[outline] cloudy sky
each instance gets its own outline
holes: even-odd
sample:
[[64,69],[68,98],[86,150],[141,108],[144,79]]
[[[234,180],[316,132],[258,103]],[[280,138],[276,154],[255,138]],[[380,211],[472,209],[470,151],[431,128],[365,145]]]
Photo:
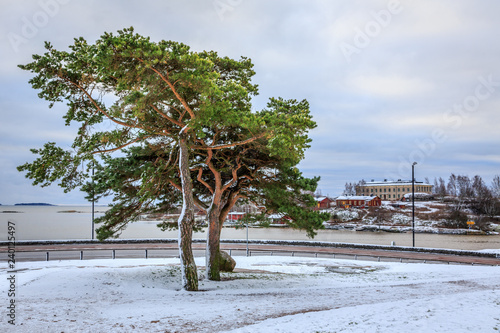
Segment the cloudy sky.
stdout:
[[260,93],[254,100],[254,109],[262,109],[270,96],[308,100],[318,127],[311,132],[313,143],[300,167],[306,176],[321,175],[320,190],[332,196],[340,194],[346,182],[376,179],[411,179],[411,163],[416,160],[416,180],[448,178],[451,173],[482,176],[489,186],[493,176],[500,173],[500,19],[500,2],[492,0],[412,0],[265,1],[261,0],[144,0],[138,1],[98,0],[2,0],[0,19],[0,168],[0,203],[43,202],[74,204],[84,203],[81,192],[65,194],[57,186],[46,188],[33,187],[15,167],[33,159],[29,149],[39,147],[48,141],[55,141],[63,147],[70,147],[75,128],[64,126],[62,115],[66,112],[63,103],[51,109],[28,84],[31,74],[16,68],[17,64],[29,62],[32,54],[44,52],[44,41],[50,41],[56,48],[65,49],[73,42],[73,38],[82,36],[92,43],[102,34],[133,26],[137,32],[157,40],[175,40],[189,45],[195,50],[211,50],[235,58],[245,56],[252,59],[257,73],[253,81],[259,85]]

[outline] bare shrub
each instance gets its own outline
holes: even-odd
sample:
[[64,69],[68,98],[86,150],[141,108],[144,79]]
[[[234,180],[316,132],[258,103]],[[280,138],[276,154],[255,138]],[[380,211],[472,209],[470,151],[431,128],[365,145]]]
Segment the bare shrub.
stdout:
[[454,209],[451,209],[446,218],[443,222],[443,227],[450,228],[468,228],[467,222],[468,218],[467,214],[464,212],[460,210],[456,209],[452,208]]

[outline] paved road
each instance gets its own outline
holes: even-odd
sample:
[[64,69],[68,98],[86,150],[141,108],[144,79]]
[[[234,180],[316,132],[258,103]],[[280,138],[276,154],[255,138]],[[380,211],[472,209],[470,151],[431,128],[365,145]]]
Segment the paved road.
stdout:
[[[425,253],[409,251],[399,251],[375,249],[348,248],[317,246],[291,246],[267,244],[249,244],[250,255],[284,255],[329,257],[357,259],[387,261],[420,262],[441,262],[461,264],[496,265],[500,265],[500,258],[455,255],[435,253]],[[105,243],[103,244],[54,244],[32,245],[16,245],[15,250],[16,261],[32,261],[47,260],[47,251],[49,255],[49,260],[86,259],[119,258],[133,258],[146,257],[150,258],[173,257],[178,255],[176,243],[153,243],[113,244]],[[221,243],[221,249],[233,252],[232,255],[246,255],[246,244],[238,243]],[[205,243],[194,243],[193,248],[196,257],[204,255]],[[3,244],[0,248],[0,260],[7,262],[8,247]]]

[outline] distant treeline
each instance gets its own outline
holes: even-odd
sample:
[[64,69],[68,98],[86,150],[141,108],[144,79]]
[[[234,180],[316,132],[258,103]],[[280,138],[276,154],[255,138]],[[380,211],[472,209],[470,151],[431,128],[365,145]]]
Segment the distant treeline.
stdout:
[[452,173],[449,178],[447,184],[444,178],[434,179],[433,194],[439,197],[451,196],[463,199],[481,199],[500,198],[500,175],[495,176],[490,186],[489,186],[482,180],[481,176],[477,175],[471,178],[465,175],[456,175]]

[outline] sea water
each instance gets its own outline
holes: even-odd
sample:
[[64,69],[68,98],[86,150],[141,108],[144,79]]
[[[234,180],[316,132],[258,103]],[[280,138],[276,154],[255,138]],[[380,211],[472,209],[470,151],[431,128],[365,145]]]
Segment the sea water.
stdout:
[[[0,240],[7,240],[8,222],[13,222],[16,227],[16,240],[73,240],[92,239],[92,206],[0,206]],[[416,233],[415,238],[416,247],[459,249],[466,250],[500,249],[500,236],[459,235]],[[372,232],[348,230],[320,230],[314,240],[318,241],[363,244],[389,245],[393,242],[399,246],[412,246],[412,233],[404,233]],[[179,238],[176,230],[162,232],[157,226],[158,221],[137,221],[129,225],[118,238],[127,239],[134,239]],[[289,228],[249,228],[248,239],[257,240],[310,240],[304,231],[296,230]],[[221,235],[222,239],[246,239],[246,229],[224,228]],[[108,208],[104,206],[95,206],[94,211],[94,218],[102,216]],[[206,239],[206,231],[193,234],[194,239]]]

